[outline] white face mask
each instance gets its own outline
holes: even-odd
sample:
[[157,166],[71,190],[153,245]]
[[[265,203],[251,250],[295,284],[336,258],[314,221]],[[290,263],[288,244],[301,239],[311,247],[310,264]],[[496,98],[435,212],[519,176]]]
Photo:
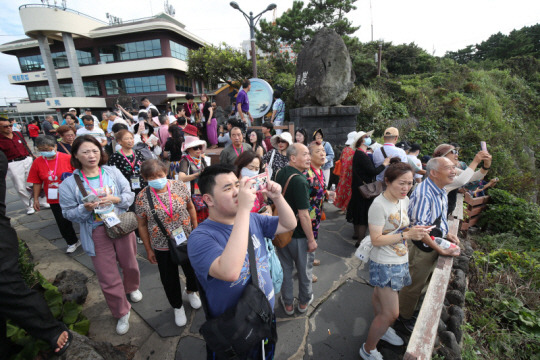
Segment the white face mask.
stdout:
[[144,130],[143,129],[142,134],[148,134],[149,131],[148,130]]
[[241,176],[244,177],[251,177],[255,176],[259,174],[259,172],[255,170],[251,170],[246,167],[243,167],[241,170]]

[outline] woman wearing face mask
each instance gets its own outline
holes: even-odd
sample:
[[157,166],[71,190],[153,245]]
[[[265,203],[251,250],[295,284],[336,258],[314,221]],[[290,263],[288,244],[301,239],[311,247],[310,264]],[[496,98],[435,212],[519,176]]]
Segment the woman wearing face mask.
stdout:
[[[146,122],[147,118],[146,112],[141,112],[139,116],[139,122],[133,126],[134,139],[135,149],[140,150],[147,148],[157,157],[161,154],[162,148],[158,145],[159,141],[158,137],[154,135],[154,128]],[[142,123],[145,126],[141,126]]]
[[[161,281],[169,302],[174,310],[175,324],[180,327],[185,325],[187,321],[185,311],[182,305],[182,293],[178,269],[178,265],[172,262],[168,245],[168,238],[163,234],[151,211],[155,210],[157,216],[171,237],[183,232],[187,239],[193,230],[198,226],[197,215],[186,184],[180,181],[167,180],[167,166],[157,159],[153,159],[144,162],[140,172],[150,188],[154,208],[150,207],[146,188],[136,197],[136,212],[138,221],[139,231],[147,253],[147,257],[150,263],[158,265]],[[189,260],[186,256],[186,261],[181,266],[186,277],[187,296],[193,309],[201,308],[201,302],[196,293],[197,289],[196,277]]]
[[[260,156],[254,152],[250,150],[251,151],[245,151],[241,154],[237,158],[234,163],[235,169],[235,174],[239,180],[243,177],[252,177],[257,175],[261,172],[261,168],[262,160]],[[251,211],[256,213],[260,211],[261,209],[267,205],[265,195],[261,191],[257,191],[255,200],[254,205]],[[265,212],[263,208],[263,212],[272,215],[270,206],[267,206]]]
[[[60,203],[64,217],[71,221],[80,223],[80,236],[83,250],[91,257],[99,283],[108,306],[114,317],[118,319],[116,331],[119,335],[125,334],[129,329],[129,321],[131,305],[127,299],[127,293],[133,303],[142,300],[142,294],[139,290],[140,276],[138,264],[136,258],[136,240],[133,232],[115,239],[110,238],[106,233],[102,217],[105,213],[109,217],[126,212],[134,200],[134,194],[131,190],[130,185],[123,175],[116,167],[106,166],[107,157],[99,142],[92,136],[84,135],[77,138],[73,143],[71,163],[75,169],[73,175],[65,180],[60,186]],[[88,195],[84,200],[75,177],[79,177],[81,183]],[[122,270],[121,274],[118,265]]]
[[198,184],[198,178],[207,165],[204,157],[204,153],[206,149],[206,142],[194,136],[186,136],[181,149],[187,154],[180,160],[179,168],[178,179],[188,184],[188,190],[189,188],[196,210],[198,223],[204,221],[208,216],[208,210],[206,206],[202,201],[202,196]]
[[359,186],[373,182],[376,175],[383,171],[390,162],[390,157],[386,158],[383,163],[379,167],[375,168],[372,161],[367,154],[367,149],[371,142],[370,134],[374,131],[368,133],[361,131],[357,133],[353,143],[356,150],[353,157],[352,172],[352,196],[347,209],[346,220],[354,224],[354,232],[353,239],[357,240],[355,247],[358,247],[366,232],[368,223],[368,211],[373,199],[366,199],[362,197],[358,188]]
[[274,135],[270,141],[274,149],[266,153],[263,157],[263,161],[267,166],[271,175],[271,179],[274,180],[276,175],[279,170],[288,165],[288,160],[286,155],[287,149],[293,143],[291,134],[288,132],[284,132],[279,135]]
[[62,210],[59,204],[58,190],[59,186],[62,181],[62,173],[73,173],[73,168],[70,162],[71,156],[57,151],[56,139],[51,136],[41,136],[36,139],[36,146],[41,155],[32,164],[27,181],[33,184],[34,210],[40,211],[39,195],[43,188],[49,205],[52,211],[61,234],[68,245],[66,253],[73,253],[80,245],[71,221],[67,220],[62,214]]

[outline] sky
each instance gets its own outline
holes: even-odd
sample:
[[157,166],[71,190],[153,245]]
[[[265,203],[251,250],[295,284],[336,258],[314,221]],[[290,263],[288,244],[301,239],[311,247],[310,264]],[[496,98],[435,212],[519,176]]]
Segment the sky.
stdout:
[[[500,32],[507,34],[514,29],[533,25],[540,22],[540,0],[455,0],[451,1],[429,0],[357,0],[355,4],[357,8],[349,13],[348,17],[359,29],[354,35],[364,42],[371,41],[371,24],[373,20],[373,38],[397,44],[414,42],[428,52],[437,56],[442,56],[448,51],[455,51],[468,45],[480,43],[491,35]],[[217,45],[223,42],[236,47],[249,38],[249,27],[241,14],[229,6],[229,0],[167,0],[176,10],[175,18],[186,25],[186,29],[210,43]],[[164,0],[66,0],[67,7],[105,21],[107,12],[126,20],[147,17],[164,11]],[[19,6],[28,3],[40,3],[36,0],[0,0],[3,18],[0,24],[0,40],[1,44],[25,37],[18,11]],[[10,102],[15,102],[27,96],[24,86],[9,84],[8,75],[21,73],[16,56],[0,54],[0,105]],[[272,1],[277,5],[276,12],[277,17],[292,6],[293,0],[235,0],[246,13],[252,11],[257,14],[265,9]],[[267,12],[262,17],[272,21],[273,12]],[[49,0],[49,4],[54,4],[55,0]]]

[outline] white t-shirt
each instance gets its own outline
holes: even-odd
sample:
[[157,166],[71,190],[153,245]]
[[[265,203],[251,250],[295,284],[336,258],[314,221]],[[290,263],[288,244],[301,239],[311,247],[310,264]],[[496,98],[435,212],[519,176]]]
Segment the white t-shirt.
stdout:
[[100,143],[106,140],[108,140],[107,139],[103,130],[94,126],[93,130],[88,130],[84,127],[77,130],[76,135],[76,136],[89,135],[94,136]]
[[[422,164],[420,160],[414,155],[407,155],[408,159],[412,161],[411,162],[415,164],[415,165],[418,169],[422,170]],[[415,173],[414,178],[417,178],[422,179],[423,177],[424,176],[417,173]]]
[[[389,201],[381,193],[373,202],[369,209],[368,216],[368,223],[374,225],[383,226],[383,235],[389,234],[397,229],[403,230],[409,226],[409,218],[407,214],[409,203],[409,198],[407,197],[396,204]],[[408,254],[407,245],[405,241],[400,240],[392,245],[374,246],[370,254],[370,260],[382,264],[403,264],[408,262]]]
[[[399,148],[392,144],[385,143],[383,146],[387,157],[399,157],[402,162],[407,163],[408,161],[406,153],[403,149]],[[383,163],[385,158],[382,152],[381,147],[373,152],[373,160],[375,167],[379,166]],[[386,170],[385,169],[375,177],[377,181],[384,181],[384,174]]]

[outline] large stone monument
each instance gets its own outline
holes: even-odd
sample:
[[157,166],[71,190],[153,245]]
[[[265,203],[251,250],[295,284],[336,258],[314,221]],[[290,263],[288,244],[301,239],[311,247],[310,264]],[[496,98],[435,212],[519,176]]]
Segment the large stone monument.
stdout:
[[345,44],[340,36],[332,29],[324,28],[317,32],[311,41],[304,46],[297,59],[295,90],[295,98],[303,107],[290,110],[291,121],[295,122],[295,128],[303,128],[307,130],[310,141],[313,132],[318,128],[324,128],[325,139],[333,145],[337,145],[345,142],[348,133],[356,130],[356,118],[359,111],[359,106],[340,106],[353,86],[355,78],[349,53]]

